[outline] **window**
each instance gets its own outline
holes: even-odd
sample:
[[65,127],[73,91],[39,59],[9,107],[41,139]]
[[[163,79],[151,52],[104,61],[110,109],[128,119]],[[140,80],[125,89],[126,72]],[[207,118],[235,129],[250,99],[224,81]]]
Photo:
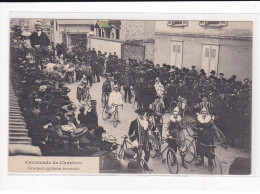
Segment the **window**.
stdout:
[[178,27],[187,26],[188,25],[188,21],[180,20],[175,20],[171,21],[168,21],[167,25],[170,26],[174,27]]
[[120,39],[120,36],[119,29],[116,29],[116,39]]
[[98,28],[98,37],[101,37],[101,30],[102,29]]
[[94,31],[94,25],[91,25],[91,31]]
[[108,28],[104,28],[105,33],[105,37],[108,38],[110,38],[110,29]]
[[228,25],[228,22],[224,21],[200,21],[199,24],[200,26],[211,27],[224,27]]

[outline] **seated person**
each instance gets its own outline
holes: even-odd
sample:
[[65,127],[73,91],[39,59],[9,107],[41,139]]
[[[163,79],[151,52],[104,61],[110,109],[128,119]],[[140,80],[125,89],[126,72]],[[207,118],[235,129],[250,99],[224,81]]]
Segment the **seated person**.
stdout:
[[212,167],[212,158],[211,154],[208,154],[211,148],[210,147],[206,147],[200,144],[210,145],[214,145],[214,137],[216,136],[219,141],[220,137],[217,128],[214,123],[206,108],[203,108],[200,114],[197,116],[195,128],[194,126],[193,130],[197,132],[198,135],[198,139],[196,144],[196,148],[198,157],[197,158],[196,165],[202,165],[204,162],[204,156],[208,157],[209,168],[210,167]]
[[86,124],[89,129],[93,129],[97,127],[98,125],[98,117],[97,113],[96,108],[97,101],[95,100],[91,100],[90,108],[89,109],[86,114]]
[[114,112],[115,110],[115,105],[123,105],[123,102],[121,93],[119,92],[119,88],[116,84],[114,87],[114,91],[110,93],[109,98],[108,104],[109,108],[108,115],[108,117],[109,119]]
[[184,126],[182,124],[182,119],[179,113],[179,109],[180,108],[176,107],[173,112],[173,113],[170,117],[170,121],[169,121],[166,133],[167,134],[178,140],[169,139],[168,143],[170,147],[174,149],[176,153],[178,147],[181,157],[182,161],[182,166],[186,169],[188,169],[187,165],[185,163],[184,159],[186,155],[185,135],[183,130],[184,128]]
[[85,108],[83,107],[82,107],[79,109],[80,113],[78,115],[78,121],[81,123],[78,125],[84,126],[88,125],[87,124],[86,116],[84,112],[85,112]]

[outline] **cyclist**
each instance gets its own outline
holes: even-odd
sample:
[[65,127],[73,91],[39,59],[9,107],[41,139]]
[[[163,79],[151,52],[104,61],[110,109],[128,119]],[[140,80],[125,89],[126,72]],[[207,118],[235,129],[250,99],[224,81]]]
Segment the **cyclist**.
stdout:
[[106,102],[108,98],[110,93],[111,93],[112,89],[111,82],[110,83],[110,78],[107,78],[105,82],[103,83],[102,90],[102,98],[104,94],[105,96],[106,94]]
[[115,110],[115,105],[122,105],[123,103],[122,96],[119,90],[121,89],[117,86],[119,85],[115,85],[114,87],[114,91],[110,93],[109,98],[108,104],[109,108],[108,115],[108,117],[109,119],[114,112]]
[[204,107],[207,111],[208,111],[210,115],[213,115],[213,111],[214,105],[210,102],[208,100],[208,96],[204,94],[204,95],[201,96],[201,100],[203,100],[194,107],[197,113],[201,112]]
[[170,121],[169,121],[166,133],[167,134],[178,140],[169,139],[168,144],[169,142],[169,146],[175,150],[176,153],[178,147],[181,157],[182,161],[182,165],[185,169],[189,169],[188,168],[184,160],[184,159],[186,155],[185,135],[183,130],[184,128],[183,124],[182,123],[182,119],[180,115],[179,109],[177,106],[170,117]]
[[159,128],[161,135],[162,133],[162,124],[164,123],[161,123],[162,118],[164,113],[164,108],[165,108],[163,103],[161,102],[160,98],[161,97],[157,95],[155,98],[155,101],[151,104],[150,104],[149,108],[151,109],[154,116],[155,125],[156,125],[160,124],[161,124],[161,126],[159,125],[159,126],[158,130]]
[[208,154],[212,148],[201,145],[201,144],[208,145],[214,145],[214,136],[216,136],[218,140],[220,140],[220,136],[218,132],[217,128],[214,123],[211,116],[207,110],[205,109],[207,108],[203,108],[200,114],[197,116],[195,128],[194,126],[193,130],[197,132],[198,136],[198,139],[196,143],[197,156],[196,165],[202,165],[204,162],[204,156],[208,158],[209,167],[211,168],[213,163],[212,164],[212,159],[214,159],[211,154]]

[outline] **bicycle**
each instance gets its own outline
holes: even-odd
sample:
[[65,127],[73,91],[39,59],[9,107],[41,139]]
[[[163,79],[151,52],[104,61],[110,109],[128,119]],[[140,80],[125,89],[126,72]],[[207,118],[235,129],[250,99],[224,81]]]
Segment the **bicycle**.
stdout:
[[191,116],[192,118],[193,112],[192,108],[188,106],[188,101],[191,99],[186,99],[179,96],[176,103],[176,101],[171,101],[170,106],[170,113],[172,113],[175,108],[178,107],[181,113],[182,118],[185,119],[190,119]]
[[163,151],[161,151],[161,145],[165,143],[168,143],[170,139],[171,140],[177,141],[177,139],[172,137],[173,136],[167,136],[167,138],[162,137],[160,132],[158,131],[154,131],[155,135],[156,136],[150,136],[151,141],[152,145],[152,150],[150,151],[150,155],[153,159],[154,158],[158,157],[160,159],[161,157],[163,164],[165,160],[163,158],[163,154],[167,149],[167,165],[169,170],[171,174],[177,174],[179,170],[179,166],[176,154],[174,150],[169,145],[169,143]]
[[[222,168],[221,163],[214,151],[215,145],[208,145],[201,143],[199,144],[203,147],[207,147],[211,150],[206,152],[209,158],[209,156],[213,159],[212,163],[211,165],[210,160],[208,160],[208,170],[213,174],[222,174]],[[184,140],[187,147],[186,150],[186,155],[184,159],[185,162],[190,163],[194,161],[194,160],[198,158],[197,153],[196,146],[194,146],[198,143],[197,141],[198,137],[195,133],[194,135],[188,135],[193,139],[191,140],[188,139]]]
[[[122,110],[123,109],[123,105],[116,105],[115,103],[114,107],[115,105],[115,110],[112,114],[111,117],[113,114],[113,126],[116,127],[120,121],[119,119],[119,115],[118,106],[122,106]],[[102,118],[103,120],[107,120],[109,116],[109,106],[107,105],[106,104],[103,108],[102,114]]]
[[[216,135],[214,136],[214,140],[215,144],[220,145],[225,149],[229,148],[228,147],[228,143],[226,138],[222,131],[218,128],[217,129],[219,135],[220,135],[219,139],[220,137],[220,141],[218,141]],[[195,120],[189,120],[191,121],[187,121],[186,124],[186,128],[185,128],[189,136],[195,135],[194,134],[193,128],[194,128],[196,123]]]
[[132,151],[133,155],[134,153],[133,160],[138,161],[142,168],[142,173],[145,173],[145,171],[144,167],[145,165],[150,175],[151,173],[151,169],[150,169],[148,164],[145,160],[141,158],[140,154],[139,154],[135,151],[134,151],[132,147],[132,143],[129,141],[128,140],[128,136],[126,135],[120,137],[124,138],[123,139],[123,140],[121,144],[117,144],[120,146],[119,150],[117,154],[117,158],[120,159],[125,159],[129,157],[125,154],[126,150],[131,153]]

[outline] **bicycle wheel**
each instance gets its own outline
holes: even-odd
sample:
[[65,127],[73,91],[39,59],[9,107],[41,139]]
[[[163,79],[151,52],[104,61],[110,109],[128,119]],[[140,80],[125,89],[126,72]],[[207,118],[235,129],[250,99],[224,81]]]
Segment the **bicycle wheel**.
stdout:
[[186,127],[187,128],[185,128],[189,136],[192,136],[194,133],[192,129],[195,125],[195,121],[191,121],[191,120],[187,122]]
[[194,144],[188,139],[183,140],[185,141],[186,149],[186,154],[184,160],[185,162],[190,163],[194,161],[195,157],[196,150]]
[[168,148],[167,155],[167,164],[168,168],[172,175],[173,174],[177,174],[179,169],[178,161],[175,153],[173,149],[172,148]]
[[151,174],[151,171],[147,162],[143,159],[139,159],[139,162],[142,168],[142,172],[143,174],[147,172],[150,174]]
[[117,111],[115,111],[113,119],[113,125],[115,128],[118,124],[119,122],[119,116]]
[[215,137],[215,142],[217,145],[221,145],[224,149],[227,149],[228,145],[228,144],[227,140],[225,136],[222,132],[222,131],[218,129],[218,132],[220,136],[221,141],[219,143]]
[[212,154],[213,157],[211,158],[214,158],[212,162],[212,168],[209,167],[209,169],[210,173],[215,175],[218,174],[222,174],[222,167],[221,163],[219,159],[215,153],[211,151],[210,154]]
[[170,113],[172,113],[174,109],[177,105],[177,102],[176,101],[172,101],[170,104],[170,109],[169,107]]
[[150,157],[152,158],[156,158],[157,154],[157,147],[158,149],[157,143],[155,137],[151,137],[150,135],[151,145],[152,143],[152,149],[150,151]]
[[108,108],[105,106],[103,109],[102,114],[102,118],[103,120],[107,120],[108,116]]

